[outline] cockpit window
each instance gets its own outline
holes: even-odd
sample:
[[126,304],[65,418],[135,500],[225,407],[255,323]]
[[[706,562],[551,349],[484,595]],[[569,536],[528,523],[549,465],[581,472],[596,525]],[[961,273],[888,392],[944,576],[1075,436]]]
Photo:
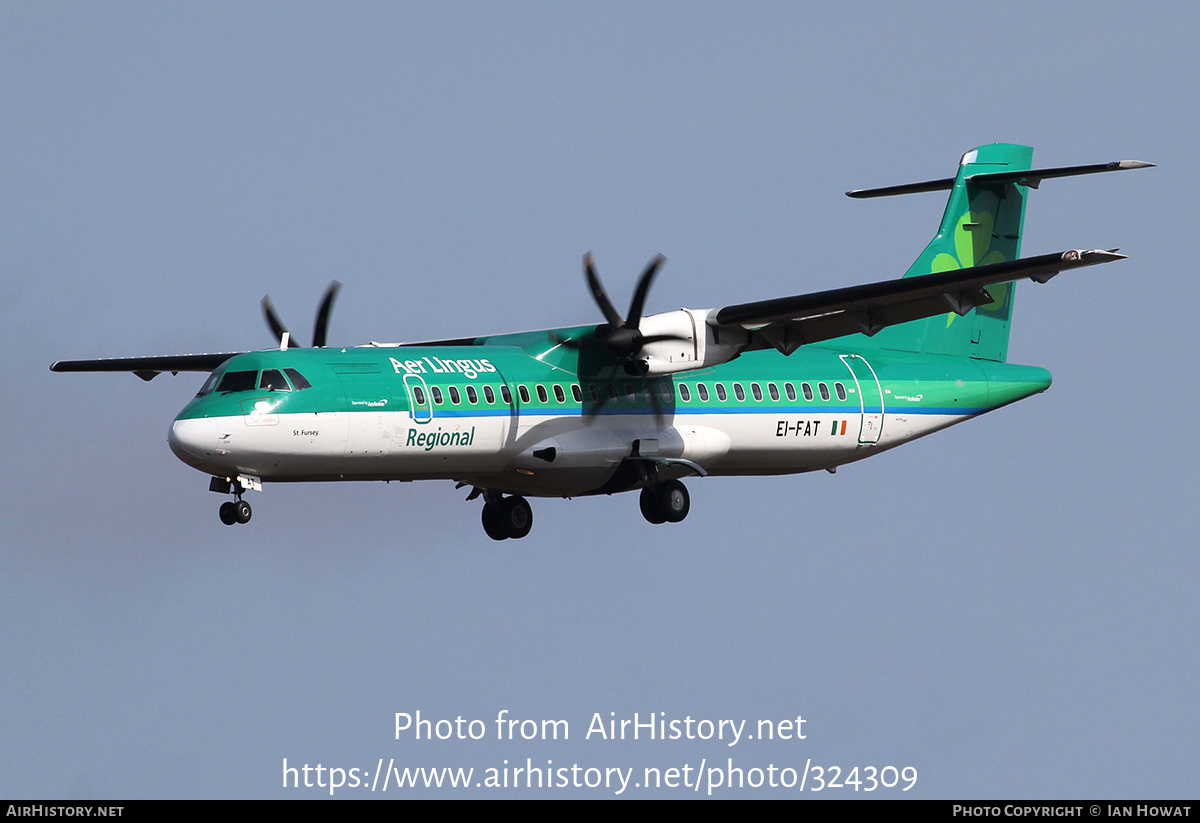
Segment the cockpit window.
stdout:
[[211,373],[197,393],[196,397],[203,397],[212,392],[219,379],[223,376],[224,372],[219,370]]
[[290,387],[279,370],[273,369],[263,370],[259,383],[259,389],[271,391],[292,391]]
[[255,389],[258,372],[254,371],[230,371],[226,372],[218,385],[216,391],[224,393],[250,391]]
[[294,387],[297,391],[305,389],[311,388],[311,385],[297,370],[290,368],[283,369]]

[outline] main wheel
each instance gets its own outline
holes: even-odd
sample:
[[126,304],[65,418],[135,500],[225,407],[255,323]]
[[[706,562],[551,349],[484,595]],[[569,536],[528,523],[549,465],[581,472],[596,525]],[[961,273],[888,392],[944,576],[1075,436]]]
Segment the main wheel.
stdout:
[[677,480],[672,479],[665,482],[658,488],[658,501],[666,521],[673,523],[680,522],[685,519],[690,509],[690,497],[684,484]]
[[650,524],[662,524],[667,520],[659,501],[657,489],[653,487],[647,487],[642,489],[639,502],[642,515]]
[[507,539],[509,535],[504,526],[501,514],[498,508],[490,503],[485,502],[482,512],[482,524],[486,534],[494,540],[499,541]]
[[219,518],[223,524],[231,526],[237,522],[236,515],[234,509],[234,504],[231,500],[221,504],[219,510]]
[[533,516],[531,508],[525,499],[517,494],[504,500],[500,505],[501,519],[508,537],[515,539],[523,538],[530,532],[533,521]]
[[243,500],[238,500],[233,506],[233,511],[236,522],[240,524],[245,524],[249,522],[252,516],[252,510],[250,504]]

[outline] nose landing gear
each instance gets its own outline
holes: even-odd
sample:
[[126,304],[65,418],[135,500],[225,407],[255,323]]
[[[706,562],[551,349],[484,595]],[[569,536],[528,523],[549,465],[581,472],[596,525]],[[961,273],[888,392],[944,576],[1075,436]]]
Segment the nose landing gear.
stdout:
[[236,499],[221,504],[219,508],[219,519],[226,525],[245,524],[249,522],[252,516],[252,510],[250,504],[242,499],[243,492],[250,488],[262,488],[257,478],[246,477],[244,482],[242,477],[232,480],[225,478],[213,477],[210,482],[209,491],[225,494],[233,494]]
[[252,516],[252,510],[250,504],[243,500],[239,499],[235,501],[228,501],[222,504],[219,509],[219,518],[224,525],[245,524],[249,522]]

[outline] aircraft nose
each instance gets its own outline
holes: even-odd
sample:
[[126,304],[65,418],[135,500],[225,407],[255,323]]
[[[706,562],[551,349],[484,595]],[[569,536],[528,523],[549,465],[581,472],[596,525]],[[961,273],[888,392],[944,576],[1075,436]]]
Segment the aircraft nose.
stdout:
[[184,463],[203,470],[203,466],[211,461],[217,444],[217,425],[215,420],[208,418],[194,418],[190,419],[176,419],[172,424],[168,434],[168,442],[173,453]]

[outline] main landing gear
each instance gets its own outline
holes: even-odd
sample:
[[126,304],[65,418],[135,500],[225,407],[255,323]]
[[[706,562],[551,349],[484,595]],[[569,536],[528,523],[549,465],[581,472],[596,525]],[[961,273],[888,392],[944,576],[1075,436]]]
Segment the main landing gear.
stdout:
[[690,496],[684,484],[678,480],[673,479],[643,488],[640,495],[640,506],[644,519],[653,524],[661,524],[665,522],[676,523],[685,519],[690,509]]
[[498,494],[486,493],[482,515],[482,523],[485,531],[493,540],[520,539],[529,534],[533,521],[532,509],[524,497],[517,495],[506,497]]

